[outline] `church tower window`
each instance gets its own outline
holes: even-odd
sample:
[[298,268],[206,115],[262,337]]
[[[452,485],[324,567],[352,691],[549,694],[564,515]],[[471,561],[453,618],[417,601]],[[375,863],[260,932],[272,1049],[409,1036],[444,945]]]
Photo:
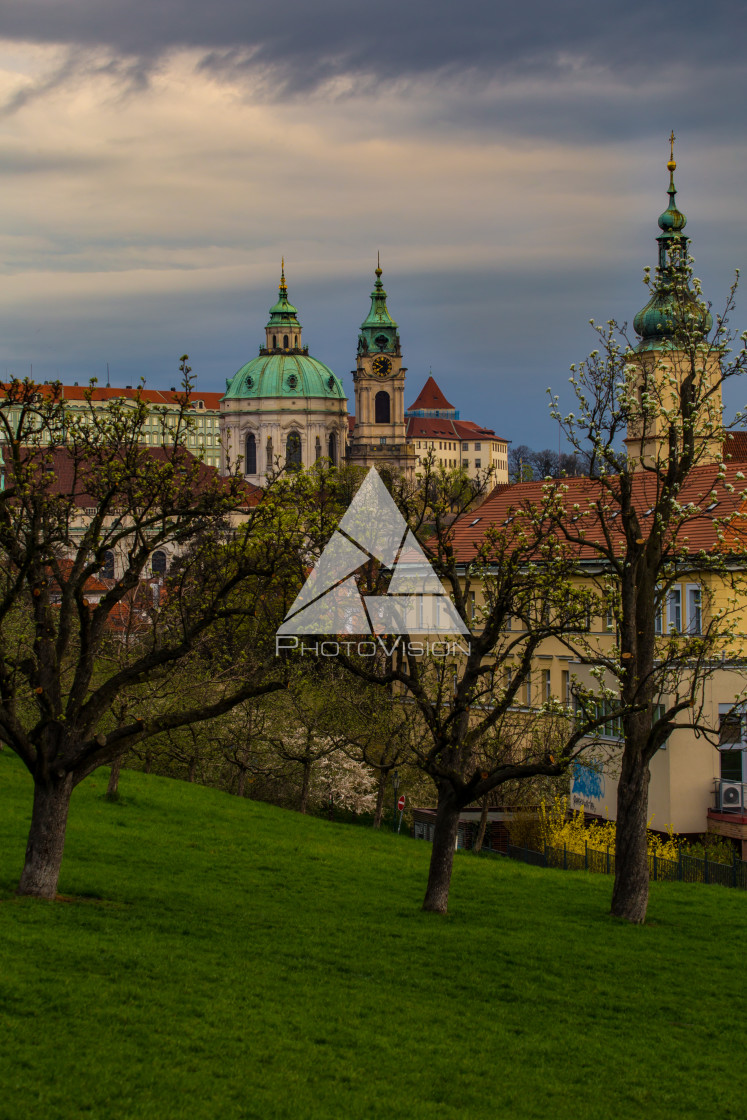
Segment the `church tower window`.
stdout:
[[302,465],[301,438],[298,432],[293,431],[288,434],[286,445],[286,469],[290,471],[299,470]]
[[382,390],[377,393],[375,397],[375,423],[390,423],[390,397],[387,391]]
[[249,433],[246,438],[245,449],[245,463],[244,470],[246,474],[257,474],[257,456],[256,439],[254,433]]
[[288,335],[284,335],[283,338],[283,348],[287,350],[289,346],[289,342]]
[[334,432],[329,434],[328,445],[328,456],[331,462],[332,466],[337,467],[337,442],[336,435]]

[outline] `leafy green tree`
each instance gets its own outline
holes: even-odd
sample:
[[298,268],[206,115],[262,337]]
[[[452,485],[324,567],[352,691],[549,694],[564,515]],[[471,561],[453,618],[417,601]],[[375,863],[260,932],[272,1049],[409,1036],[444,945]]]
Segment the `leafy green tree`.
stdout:
[[[746,334],[736,338],[728,323],[735,306],[736,282],[731,288],[723,314],[714,319],[691,269],[682,213],[676,208],[674,182],[670,177],[670,205],[659,220],[659,264],[653,279],[646,273],[649,301],[635,319],[636,342],[613,321],[597,329],[598,348],[571,373],[578,411],[563,417],[556,397],[552,414],[561,422],[570,445],[588,457],[596,482],[573,517],[568,514],[574,491],[559,492],[556,523],[565,540],[598,560],[597,588],[613,612],[620,645],[600,660],[622,712],[623,744],[617,800],[616,867],[611,913],[636,924],[646,920],[649,879],[646,840],[650,762],[675,728],[690,728],[718,742],[718,730],[706,705],[706,682],[727,663],[741,663],[737,626],[745,592],[744,533],[739,527],[744,478],[724,448],[721,390],[724,383],[744,373],[747,366]],[[690,579],[700,592],[686,627],[671,618],[673,588]],[[711,540],[707,546],[693,546],[706,527]]]
[[[184,439],[190,427],[190,373],[185,356],[180,367],[185,381],[179,416],[162,448],[145,447],[146,404],[124,409],[116,402],[75,419],[67,412],[59,386],[41,387],[28,380],[3,384],[0,404],[3,486],[0,492],[0,737],[25,763],[34,780],[34,801],[25,861],[18,892],[54,899],[63,855],[68,806],[74,788],[99,766],[114,762],[133,746],[142,750],[158,736],[218,716],[246,699],[284,688],[283,666],[272,656],[271,636],[294,573],[286,567],[300,555],[303,527],[286,509],[280,519],[272,487],[261,498],[237,476],[222,479],[187,452]],[[164,692],[193,654],[219,632],[244,649],[241,680],[226,678],[223,686],[192,695],[186,704],[154,703],[149,690],[159,681]],[[156,599],[149,560],[158,548],[177,553],[178,559]],[[112,658],[122,620],[137,617],[138,634]]]

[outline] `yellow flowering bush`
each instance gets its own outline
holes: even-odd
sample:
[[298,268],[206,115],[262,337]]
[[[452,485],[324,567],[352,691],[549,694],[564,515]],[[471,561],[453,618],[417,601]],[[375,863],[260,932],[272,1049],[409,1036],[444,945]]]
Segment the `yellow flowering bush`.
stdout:
[[[549,804],[543,801],[540,805],[538,825],[541,841],[551,847],[560,848],[564,846],[570,852],[583,854],[586,848],[601,851],[614,851],[616,830],[616,824],[612,821],[596,821],[586,822],[583,808],[569,815],[568,798],[557,796]],[[680,853],[701,859],[705,857],[712,861],[730,864],[734,857],[734,849],[728,841],[714,835],[705,834],[698,843],[692,844],[675,835],[670,825],[666,837],[647,829],[647,840],[649,856],[677,861]]]

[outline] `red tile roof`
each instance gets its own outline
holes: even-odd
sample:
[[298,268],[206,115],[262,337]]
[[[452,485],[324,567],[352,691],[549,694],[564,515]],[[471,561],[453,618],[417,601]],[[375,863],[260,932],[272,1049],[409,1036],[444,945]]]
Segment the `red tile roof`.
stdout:
[[[53,478],[49,492],[71,496],[79,508],[95,507],[98,500],[86,491],[87,467],[79,459],[75,459],[67,447],[56,447],[51,451],[52,458],[51,471]],[[172,462],[177,468],[182,467],[185,471],[196,467],[195,492],[198,493],[221,478],[217,469],[202,462],[197,462],[195,456],[185,448],[180,448],[176,454],[170,448],[141,446],[140,452],[150,458],[164,462]],[[258,504],[262,490],[247,481],[242,481],[246,497],[244,505],[251,506]],[[40,457],[40,466],[46,457],[46,450],[41,448]],[[116,449],[112,449],[112,456],[116,455]]]
[[[561,486],[562,501],[569,525],[575,518],[587,541],[603,540],[597,503],[605,494],[598,480],[587,478],[568,478],[559,483],[531,482],[497,486],[478,509],[459,518],[454,529],[454,550],[459,561],[464,562],[474,559],[489,527],[501,529],[513,523],[513,517],[520,523],[522,510],[542,503],[545,485]],[[693,553],[702,550],[710,551],[723,547],[718,538],[719,529],[723,532],[726,548],[731,543],[741,550],[747,542],[747,480],[737,464],[728,464],[723,481],[718,481],[718,465],[701,466],[692,471],[679,496],[680,505],[693,504],[693,512],[679,529],[678,537]],[[638,515],[645,526],[646,511],[653,506],[656,496],[656,477],[642,470],[634,480],[634,500]],[[604,504],[604,519],[615,547],[625,543],[619,516],[613,517],[616,506],[611,499]],[[578,546],[581,559],[600,557],[592,543]]]
[[724,442],[724,451],[725,461],[734,463],[739,462],[747,462],[747,431],[736,431],[725,433]]
[[429,376],[423,388],[415,401],[410,407],[408,411],[421,409],[428,410],[454,410],[455,406],[448,402],[440,388],[437,384],[432,376]]
[[498,435],[491,429],[486,428],[469,421],[454,420],[447,418],[423,417],[406,417],[406,434],[408,439],[420,439],[493,440],[507,441]]
[[[184,396],[183,391],[146,389],[138,387],[97,387],[91,388],[87,386],[62,386],[62,399],[73,402],[86,400],[86,395],[90,392],[92,401],[106,401],[124,398],[129,399],[140,399],[149,404],[171,406],[178,405]],[[218,410],[223,393],[195,391],[190,394],[190,404],[198,408],[201,400],[206,409]],[[52,385],[43,384],[36,387],[42,396],[51,396]],[[0,384],[0,395],[5,391]]]

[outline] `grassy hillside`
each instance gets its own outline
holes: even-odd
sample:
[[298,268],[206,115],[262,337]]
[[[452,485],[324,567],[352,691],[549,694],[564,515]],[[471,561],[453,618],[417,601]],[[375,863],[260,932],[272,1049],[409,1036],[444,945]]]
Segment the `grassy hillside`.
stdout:
[[87,1117],[93,1120],[224,1120],[232,1118],[460,1118],[691,1118],[739,1116],[740,1044],[731,1022],[740,1003],[747,896],[715,887],[660,885],[653,887],[649,926],[631,929],[607,917],[611,880],[457,855],[450,915],[445,919],[419,912],[430,849],[425,843],[319,821],[186,784],[125,772],[120,804],[105,802],[106,772],[95,774],[74,795],[60,889],[71,901],[49,904],[12,897],[21,866],[32,786],[20,763],[6,752],[0,754],[0,1111],[4,1119]]

